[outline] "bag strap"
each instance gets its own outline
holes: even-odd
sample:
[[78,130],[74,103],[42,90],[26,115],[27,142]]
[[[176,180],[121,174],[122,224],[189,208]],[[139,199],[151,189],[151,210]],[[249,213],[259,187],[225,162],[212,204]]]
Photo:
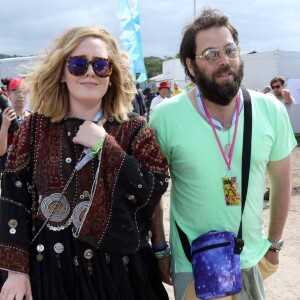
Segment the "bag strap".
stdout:
[[[242,237],[242,216],[244,211],[246,200],[248,187],[249,175],[251,156],[252,132],[252,109],[251,98],[249,93],[246,89],[242,88],[243,97],[244,101],[244,124],[243,143],[242,166],[242,192],[241,215],[241,219],[238,234],[236,239],[235,252],[237,254],[241,254],[244,244]],[[182,244],[183,249],[188,260],[191,262],[191,256],[190,245],[187,237],[185,233],[181,229],[175,220],[175,224]]]
[[249,93],[246,89],[242,88],[242,90],[244,101],[244,124],[243,145],[242,168],[242,200],[241,215],[241,219],[238,233],[236,241],[235,253],[241,254],[244,244],[242,237],[242,216],[244,211],[246,200],[248,188],[249,175],[251,156],[252,134],[252,109],[251,98]]

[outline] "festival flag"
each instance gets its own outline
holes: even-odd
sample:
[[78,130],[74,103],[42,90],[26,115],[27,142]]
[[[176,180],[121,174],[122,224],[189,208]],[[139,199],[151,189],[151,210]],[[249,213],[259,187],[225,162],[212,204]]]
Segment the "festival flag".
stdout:
[[121,26],[122,32],[120,38],[122,45],[124,49],[128,54],[130,59],[130,70],[134,80],[136,80],[136,74],[139,73],[140,75],[137,81],[140,82],[147,80],[147,74],[145,66],[143,54],[142,39],[140,21],[139,4],[139,0],[131,0],[132,4],[130,8],[128,0],[119,0],[119,7],[117,12],[117,16],[121,19]]

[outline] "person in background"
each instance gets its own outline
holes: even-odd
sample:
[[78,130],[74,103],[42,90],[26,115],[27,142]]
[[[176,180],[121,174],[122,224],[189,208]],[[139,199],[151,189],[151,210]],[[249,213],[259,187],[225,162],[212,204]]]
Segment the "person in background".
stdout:
[[136,83],[136,89],[137,91],[134,97],[133,104],[133,111],[138,114],[147,118],[147,111],[145,101],[145,97],[140,87],[139,83]]
[[[207,8],[193,22],[185,27],[179,53],[186,75],[195,83],[196,87],[164,102],[152,110],[150,117],[150,125],[154,130],[161,148],[168,160],[172,182],[170,219],[171,224],[172,276],[176,300],[192,300],[196,299],[192,267],[184,252],[175,222],[187,236],[190,243],[199,236],[212,230],[229,231],[237,234],[241,218],[241,203],[240,199],[244,117],[244,99],[241,84],[243,77],[243,62],[240,55],[238,32],[229,21],[227,16],[215,9]],[[242,292],[223,299],[252,300],[265,300],[263,280],[278,269],[279,253],[283,244],[282,235],[288,212],[291,193],[291,151],[297,145],[286,110],[280,102],[267,97],[262,93],[249,90],[252,104],[252,147],[248,190],[246,203],[242,218],[244,247],[240,257],[243,282]],[[268,170],[271,185],[270,206],[270,221],[267,235],[263,231],[263,198],[266,170]],[[238,183],[235,187],[234,196],[237,201],[233,202],[226,200],[233,195],[226,192],[225,178]],[[221,284],[232,284],[221,279]],[[169,266],[164,271],[168,272]]]
[[273,93],[277,99],[287,107],[288,110],[291,107],[294,102],[293,98],[291,95],[290,91],[284,88],[285,82],[285,81],[284,77],[280,76],[276,77],[275,77],[270,81],[270,85],[272,89]]
[[172,95],[174,96],[181,93],[182,91],[182,90],[179,86],[177,82],[174,82],[174,89]]
[[9,82],[9,79],[8,78],[5,78],[1,79],[2,84],[3,84],[0,89],[0,95],[4,95],[5,97],[9,96],[6,94],[8,94],[7,89],[7,82]]
[[147,119],[149,119],[150,107],[152,100],[155,96],[154,92],[153,94],[150,87],[148,87],[144,89],[143,93],[145,97],[145,101],[147,112]]
[[[133,112],[137,113],[139,115],[147,117],[146,116],[146,108],[144,96],[140,88],[140,87],[139,83],[136,83],[136,92],[132,100]],[[130,58],[127,52],[125,51],[121,51],[121,56],[122,62],[124,65],[124,67],[128,69],[130,75],[131,77],[130,70]]]
[[270,86],[265,86],[263,90],[263,93],[270,96],[274,97],[274,93],[273,95],[272,90]]
[[167,97],[169,95],[170,87],[168,82],[160,82],[159,86],[158,87],[159,95],[153,98],[150,107],[150,111],[160,103],[164,101]]
[[30,113],[30,112],[25,109],[26,102],[26,98],[29,92],[27,88],[24,84],[24,80],[21,78],[13,78],[11,79],[2,79],[3,84],[7,85],[7,93],[1,93],[0,98],[0,106],[1,110],[0,115],[0,172],[0,179],[4,170],[7,154],[8,149],[12,143],[15,135],[20,126],[24,120]]
[[[3,176],[0,206],[0,269],[8,271],[8,277],[1,290],[0,299],[52,300],[91,299],[147,300],[168,299],[160,277],[157,262],[149,243],[155,244],[155,238],[152,234],[152,217],[157,205],[168,186],[168,169],[167,162],[156,141],[154,133],[149,127],[144,118],[133,113],[131,102],[136,89],[128,70],[121,61],[121,52],[114,37],[105,29],[95,26],[71,28],[55,39],[46,52],[34,65],[26,80],[30,89],[32,114],[25,119],[15,138],[7,159],[6,169]],[[167,248],[160,251],[162,256],[169,256],[171,252]]]

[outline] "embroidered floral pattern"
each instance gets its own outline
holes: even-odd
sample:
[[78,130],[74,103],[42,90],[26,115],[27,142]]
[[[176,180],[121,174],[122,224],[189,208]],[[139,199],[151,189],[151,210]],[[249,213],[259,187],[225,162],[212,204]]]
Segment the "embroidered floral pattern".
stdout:
[[27,274],[29,273],[29,260],[28,253],[20,249],[13,247],[12,247],[5,245],[0,245],[0,264],[1,268],[8,270],[10,270]]
[[21,126],[21,127],[16,135],[15,134],[14,140],[14,144],[9,147],[7,160],[6,169],[9,172],[15,172],[23,168],[28,164],[29,160],[30,137],[30,122],[31,118],[27,118],[24,120],[25,126]]
[[[103,145],[100,172],[94,196],[82,225],[78,239],[93,245],[101,245],[102,238],[109,247],[123,247],[124,253],[130,248],[131,254],[141,245],[145,245],[147,240],[140,241],[142,231],[147,234],[154,208],[168,185],[163,182],[167,175],[167,163],[154,139],[154,133],[146,124],[143,118],[133,116],[126,122],[121,124],[114,121],[108,123],[105,127],[108,133]],[[74,169],[75,164],[79,160],[84,147],[80,145],[74,145],[72,139],[83,120],[71,119],[64,120],[60,123],[51,123],[48,118],[36,115],[35,118],[29,117],[24,123],[16,138],[16,144],[14,144],[10,153],[8,162],[9,172],[19,172],[23,174],[20,178],[34,176],[32,181],[30,177],[27,182],[22,182],[25,189],[29,184],[33,183],[29,194],[32,198],[21,199],[14,190],[8,187],[6,197],[23,202],[28,206],[28,201],[32,200],[32,227],[33,237],[38,233],[46,218],[40,214],[36,214],[44,196],[52,193],[61,193],[63,188]],[[65,194],[71,211],[81,202],[88,201],[98,164],[98,157],[94,159],[77,172]],[[1,268],[28,273],[28,254],[24,251],[2,245],[0,249],[0,256]],[[132,201],[124,195],[134,195],[136,200]],[[50,228],[45,225],[41,234]],[[122,238],[122,243],[117,237],[118,233]],[[109,228],[113,235],[106,234]],[[34,137],[32,132],[31,128],[35,128]],[[131,238],[129,247],[126,243]],[[31,171],[27,173],[27,165]],[[29,157],[34,154],[34,159]],[[143,172],[139,169],[143,166]],[[139,226],[145,229],[140,230]],[[31,145],[35,149],[30,149]]]

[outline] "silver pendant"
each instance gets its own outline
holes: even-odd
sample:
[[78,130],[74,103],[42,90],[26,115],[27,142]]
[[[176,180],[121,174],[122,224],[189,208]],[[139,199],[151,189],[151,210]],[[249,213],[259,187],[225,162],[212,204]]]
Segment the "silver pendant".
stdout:
[[69,204],[67,198],[60,193],[53,193],[49,195],[42,198],[40,204],[40,212],[43,217],[48,221],[47,227],[53,231],[56,226],[57,230],[61,230],[70,225],[70,221],[67,219],[70,219],[70,213],[71,209]]
[[72,218],[73,224],[75,228],[79,228],[83,221],[87,210],[89,205],[89,201],[83,201],[76,205],[77,206],[73,209]]

